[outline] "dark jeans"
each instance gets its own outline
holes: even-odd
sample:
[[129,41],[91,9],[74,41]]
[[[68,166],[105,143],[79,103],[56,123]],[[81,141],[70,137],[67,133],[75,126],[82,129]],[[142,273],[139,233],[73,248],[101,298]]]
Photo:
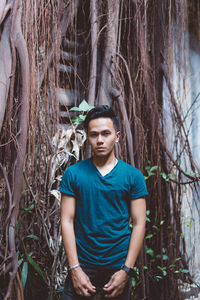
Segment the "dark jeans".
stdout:
[[[102,296],[98,296],[98,299],[108,299],[103,296],[103,286],[108,282],[110,278],[117,270],[109,269],[110,270],[104,269],[92,269],[81,265],[83,271],[87,274],[90,279],[92,283],[96,288],[97,292],[97,294]],[[92,300],[96,299],[96,295],[94,295],[90,297],[86,297],[78,295],[76,293],[73,287],[73,285],[70,273],[69,273],[66,279],[63,293],[61,297],[61,300]],[[128,300],[130,299],[131,287],[131,278],[130,278],[126,285],[124,290],[122,294],[114,298],[110,298],[113,300]]]

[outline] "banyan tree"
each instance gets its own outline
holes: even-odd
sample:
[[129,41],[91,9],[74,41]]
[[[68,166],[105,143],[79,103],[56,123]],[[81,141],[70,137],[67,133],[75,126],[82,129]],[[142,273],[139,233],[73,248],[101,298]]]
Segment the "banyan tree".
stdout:
[[[199,140],[200,128],[200,85],[200,0],[28,0],[1,0],[0,5],[0,299],[49,299],[59,299],[60,293],[67,270],[67,263],[62,244],[59,217],[60,196],[58,190],[60,179],[67,166],[85,158],[90,154],[80,122],[73,121],[82,119],[89,105],[106,104],[112,105],[119,114],[122,137],[116,152],[118,157],[142,170],[146,178],[149,194],[147,201],[147,227],[145,241],[135,269],[132,299],[185,299],[199,294],[200,244],[200,220],[199,216],[200,208],[199,188],[200,144]],[[70,109],[78,106],[80,111]]]

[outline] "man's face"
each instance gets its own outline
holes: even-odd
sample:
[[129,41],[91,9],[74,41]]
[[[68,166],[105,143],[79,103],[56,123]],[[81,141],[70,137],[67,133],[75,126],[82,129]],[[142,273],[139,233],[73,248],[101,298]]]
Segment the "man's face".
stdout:
[[90,121],[88,125],[88,139],[91,146],[93,152],[95,156],[100,157],[108,156],[110,154],[114,151],[114,146],[119,140],[120,132],[116,132],[116,131],[114,127],[112,119],[108,118],[98,118]]

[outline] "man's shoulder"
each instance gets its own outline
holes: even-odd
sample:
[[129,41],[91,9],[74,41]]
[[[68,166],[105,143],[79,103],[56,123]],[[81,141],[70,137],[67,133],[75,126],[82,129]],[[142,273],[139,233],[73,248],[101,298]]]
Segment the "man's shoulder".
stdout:
[[74,164],[69,166],[67,169],[69,172],[76,172],[82,169],[86,168],[90,165],[90,161],[89,159],[85,159],[85,160],[80,161]]
[[126,171],[132,173],[130,174],[135,174],[135,175],[143,173],[139,170],[139,169],[121,160],[119,160],[121,168],[125,169],[123,170],[128,170]]

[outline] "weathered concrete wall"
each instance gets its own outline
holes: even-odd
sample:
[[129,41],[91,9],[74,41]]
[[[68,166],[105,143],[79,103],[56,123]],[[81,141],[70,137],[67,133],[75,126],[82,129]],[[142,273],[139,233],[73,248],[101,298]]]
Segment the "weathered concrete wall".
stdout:
[[[183,120],[186,132],[188,132],[188,137],[195,162],[198,168],[200,168],[200,41],[194,36],[183,30],[182,38],[178,39],[174,36],[172,45],[169,51],[171,60],[170,65],[172,65],[171,80],[176,101]],[[199,281],[200,265],[200,199],[197,193],[193,193],[190,185],[182,185],[182,206],[181,210],[182,226],[183,231],[186,244],[186,256],[191,274]],[[163,91],[164,103],[163,107],[165,130],[167,143],[175,159],[180,154],[181,144],[177,137],[177,132],[174,125],[171,112],[172,110],[169,91],[165,81]],[[180,162],[183,169],[188,172],[192,172],[187,155],[182,155]],[[199,187],[196,192],[200,192]]]

